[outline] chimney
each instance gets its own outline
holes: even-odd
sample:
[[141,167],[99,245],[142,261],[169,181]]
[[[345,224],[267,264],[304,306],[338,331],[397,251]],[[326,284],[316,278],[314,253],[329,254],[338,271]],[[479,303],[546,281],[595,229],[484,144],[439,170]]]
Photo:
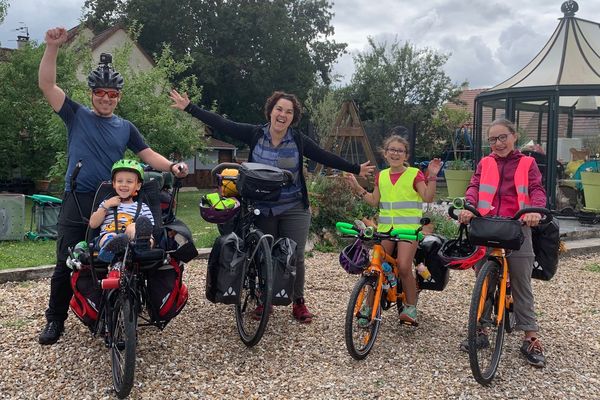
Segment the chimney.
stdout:
[[29,36],[25,36],[19,35],[17,37],[17,48],[20,49],[24,47],[29,41]]

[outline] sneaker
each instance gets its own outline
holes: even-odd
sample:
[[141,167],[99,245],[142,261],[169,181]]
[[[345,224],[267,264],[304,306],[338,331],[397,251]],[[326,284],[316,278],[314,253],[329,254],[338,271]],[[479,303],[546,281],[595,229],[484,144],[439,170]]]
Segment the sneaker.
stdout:
[[535,337],[531,337],[533,338],[523,340],[522,345],[520,349],[522,354],[526,357],[528,363],[536,367],[542,368],[546,366],[545,357],[543,353],[543,347],[540,340]]
[[64,330],[64,321],[48,321],[45,327],[39,336],[39,343],[43,345],[51,345],[57,342]]
[[[252,314],[252,318],[257,321],[261,319],[263,311],[264,311],[264,306],[262,305],[258,305]],[[273,305],[270,305],[269,311],[269,315],[271,315],[273,312]]]
[[129,242],[128,238],[126,234],[122,233],[123,234],[119,234],[105,243],[98,253],[98,259],[104,262],[108,263],[112,263],[116,255],[122,253],[126,248]]
[[360,310],[359,315],[357,319],[358,326],[362,328],[367,328],[369,325],[369,320],[371,316],[372,311],[370,307],[363,305]]
[[308,323],[312,322],[313,314],[309,312],[309,311],[305,304],[304,297],[294,301],[292,311],[293,317],[301,323]]
[[405,304],[399,316],[400,320],[403,322],[410,324],[416,324],[417,316],[417,311],[416,306],[412,305],[407,305]]
[[[488,348],[490,345],[488,337],[483,330],[479,330],[477,333],[476,344],[478,350],[481,349]],[[460,346],[460,350],[464,352],[468,352],[469,350],[469,343],[468,339],[466,339],[461,342]]]
[[141,216],[136,219],[135,224],[135,233],[136,249],[141,250],[150,249],[150,240],[152,235],[153,227],[152,223],[146,216]]

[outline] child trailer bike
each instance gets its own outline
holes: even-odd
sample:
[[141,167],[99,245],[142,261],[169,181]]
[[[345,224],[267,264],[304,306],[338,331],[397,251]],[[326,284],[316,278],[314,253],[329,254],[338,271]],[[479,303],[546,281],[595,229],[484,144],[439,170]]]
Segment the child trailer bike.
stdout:
[[[174,201],[170,203],[170,210],[161,217],[160,205],[158,201],[159,179],[146,179],[140,193],[140,201],[147,203],[152,211],[155,223],[153,233],[157,243],[166,243],[162,239],[174,231],[188,241],[179,247],[149,248],[148,243],[130,242],[110,265],[97,259],[97,249],[92,238],[95,234],[93,230],[88,230],[87,241],[71,250],[67,263],[73,270],[72,283],[74,291],[70,309],[87,325],[94,336],[102,337],[110,353],[113,386],[118,398],[127,398],[133,386],[136,360],[137,332],[139,326],[154,326],[162,330],[172,318],[182,310],[188,298],[187,287],[182,282],[183,264],[191,260],[198,254],[192,240],[191,232],[184,224],[176,219],[173,209]],[[157,302],[153,294],[162,283],[166,282],[165,278],[174,274],[176,278],[168,296]],[[93,210],[106,198],[113,195],[111,182],[105,182],[97,189]],[[78,163],[72,177],[71,186],[75,196],[76,178],[82,163]],[[181,183],[176,179],[172,195],[176,197]],[[120,271],[115,279],[108,275],[110,266],[110,273]],[[77,197],[75,197],[77,206],[81,210]],[[82,221],[88,220],[82,216]]]

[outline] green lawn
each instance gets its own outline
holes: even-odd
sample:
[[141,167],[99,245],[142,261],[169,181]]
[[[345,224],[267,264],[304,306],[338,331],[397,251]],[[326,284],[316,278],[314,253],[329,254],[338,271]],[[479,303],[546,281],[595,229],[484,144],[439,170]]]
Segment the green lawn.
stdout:
[[[51,240],[34,242],[25,240],[27,241],[0,241],[0,270],[4,269],[55,264],[55,251],[56,241]],[[197,247],[211,247],[215,239],[218,235],[216,225],[205,222],[200,216],[198,209],[198,202],[203,192],[184,192],[179,194],[179,199],[177,217],[187,224],[193,234],[194,241]],[[32,204],[30,200],[26,199],[25,210],[26,214],[25,223],[25,231],[29,231]]]

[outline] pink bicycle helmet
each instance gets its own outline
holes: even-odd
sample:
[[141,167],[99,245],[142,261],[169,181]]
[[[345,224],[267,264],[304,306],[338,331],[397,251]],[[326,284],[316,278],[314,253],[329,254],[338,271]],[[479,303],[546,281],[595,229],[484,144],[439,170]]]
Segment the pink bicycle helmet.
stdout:
[[339,256],[339,262],[345,271],[351,274],[360,274],[369,264],[369,254],[368,249],[365,248],[360,240],[356,240],[353,244],[346,246],[341,252]]
[[220,197],[215,201],[214,195],[218,196],[218,194],[215,193],[202,196],[199,205],[201,217],[207,222],[219,224],[226,222],[233,218],[240,210],[240,202],[235,198],[222,198]]
[[471,244],[468,239],[468,235],[466,225],[461,225],[459,231],[458,238],[446,241],[438,251],[438,255],[446,267],[451,269],[462,270],[472,268],[481,260],[486,256],[486,248],[483,246],[476,246]]

